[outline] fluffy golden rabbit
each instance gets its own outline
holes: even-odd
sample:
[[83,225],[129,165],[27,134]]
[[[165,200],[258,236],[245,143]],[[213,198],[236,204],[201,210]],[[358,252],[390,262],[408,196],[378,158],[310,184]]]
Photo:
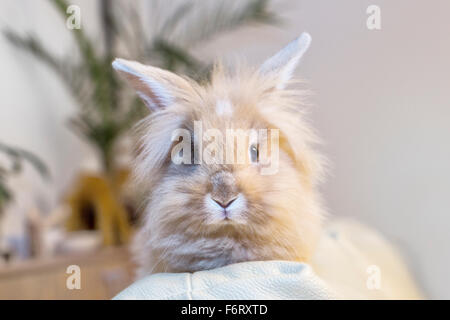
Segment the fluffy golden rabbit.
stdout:
[[[324,213],[316,186],[322,174],[322,158],[313,148],[317,140],[304,118],[303,91],[286,88],[296,67],[311,42],[309,34],[304,33],[256,70],[241,67],[233,73],[225,72],[222,67],[216,67],[208,84],[201,84],[158,68],[120,59],[113,62],[113,67],[127,79],[152,111],[144,123],[145,129],[142,141],[142,152],[137,160],[136,175],[140,182],[144,182],[149,191],[149,198],[142,225],[135,239],[134,248],[141,276],[159,272],[191,272],[219,267],[238,262],[262,260],[284,260],[307,261],[311,255],[320,232]],[[231,143],[216,138],[215,151],[208,150],[207,142],[219,136],[226,137],[230,129],[252,132],[268,129],[266,136],[248,134],[244,151],[235,153],[244,157],[244,161],[236,161],[234,155],[226,161],[220,149],[236,146],[235,140]],[[189,142],[189,151],[185,148],[174,150],[180,141]],[[174,161],[174,155],[191,161],[187,162]],[[179,137],[176,132],[189,133]],[[204,154],[203,161],[197,159]]]

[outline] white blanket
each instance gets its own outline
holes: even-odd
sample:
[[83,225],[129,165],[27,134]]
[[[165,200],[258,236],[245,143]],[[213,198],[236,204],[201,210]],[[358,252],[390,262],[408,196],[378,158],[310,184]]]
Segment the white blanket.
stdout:
[[419,299],[421,296],[399,256],[393,248],[375,232],[354,222],[346,221],[339,221],[328,225],[324,232],[313,259],[309,264],[287,261],[260,261],[235,264],[212,270],[193,273],[166,274],[155,274],[138,281],[115,297],[115,299],[280,299]]

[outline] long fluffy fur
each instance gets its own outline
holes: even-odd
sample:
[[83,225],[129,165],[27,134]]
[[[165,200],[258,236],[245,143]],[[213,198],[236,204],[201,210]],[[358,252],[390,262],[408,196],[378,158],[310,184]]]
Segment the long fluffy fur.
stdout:
[[[186,85],[178,94],[176,101],[165,109],[157,110],[141,123],[143,129],[142,150],[136,165],[136,176],[149,192],[149,197],[141,227],[135,239],[133,248],[139,268],[138,275],[142,276],[158,272],[190,272],[214,268],[237,262],[257,260],[283,260],[308,261],[314,248],[325,212],[316,185],[323,175],[323,157],[313,149],[318,140],[305,119],[304,110],[305,91],[297,89],[276,90],[278,78],[243,68],[233,74],[226,73],[220,65],[215,68],[210,85],[201,85],[186,79]],[[261,176],[250,166],[218,165],[201,164],[191,170],[178,169],[170,162],[171,138],[173,130],[183,127],[192,130],[193,120],[202,121],[204,129],[215,128],[222,130],[231,127],[246,129],[280,128],[280,162],[278,174]],[[229,224],[207,224],[209,214],[203,205],[203,199],[211,187],[211,176],[222,169],[232,173],[235,185],[246,198],[247,206],[243,223]],[[233,113],[230,118],[218,116],[214,109],[219,99],[228,99],[233,106]]]

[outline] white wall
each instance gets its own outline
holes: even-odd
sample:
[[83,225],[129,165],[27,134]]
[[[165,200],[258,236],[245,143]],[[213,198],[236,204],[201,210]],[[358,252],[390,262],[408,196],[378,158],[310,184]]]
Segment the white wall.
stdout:
[[[227,35],[198,50],[205,56],[245,56],[251,61],[260,62],[305,29],[313,35],[313,45],[305,58],[299,74],[309,80],[309,86],[317,93],[313,99],[316,106],[311,115],[325,143],[323,148],[333,164],[329,180],[323,188],[331,214],[357,218],[380,230],[402,248],[415,274],[428,295],[433,298],[450,298],[450,279],[446,272],[450,267],[449,233],[450,219],[450,87],[450,23],[447,16],[450,11],[450,2],[442,0],[416,2],[404,0],[391,1],[385,0],[370,1],[360,0],[329,1],[321,0],[299,1],[277,0],[275,4],[276,9],[285,19],[283,25],[276,27],[250,27],[239,33]],[[66,184],[70,176],[67,167],[74,171],[91,152],[63,125],[67,115],[75,110],[75,106],[53,75],[25,55],[17,53],[0,38],[0,99],[0,139],[26,147],[41,155],[53,168],[55,191]],[[67,32],[58,28],[58,17],[44,0],[3,0],[0,4],[0,23],[33,30],[45,36],[46,42],[61,54],[70,46]],[[366,9],[371,3],[381,6],[382,31],[369,31],[366,27]],[[93,5],[91,1],[76,1],[86,15],[82,21],[95,29]]]
[[[1,34],[0,44],[0,142],[27,149],[40,157],[47,165],[51,172],[51,181],[45,181],[27,165],[23,174],[10,180],[10,184],[15,192],[15,201],[10,206],[1,224],[0,234],[14,236],[23,233],[25,215],[31,206],[37,204],[45,212],[53,208],[61,199],[81,166],[95,161],[93,150],[70,131],[67,125],[68,119],[76,110],[76,106],[71,96],[52,71],[41,64],[28,54],[16,49]],[[46,0],[2,0],[0,4],[0,30],[10,28],[24,33],[31,32],[37,35],[56,55],[74,57],[71,36],[65,26],[65,22]],[[85,9],[87,21],[95,4],[87,0],[78,3]],[[95,24],[88,23],[87,27],[95,28]],[[95,21],[93,15],[90,20]]]
[[[5,143],[25,148],[39,155],[50,167],[52,175],[52,181],[42,185],[57,190],[66,186],[81,161],[89,151],[88,147],[80,143],[80,139],[69,130],[67,124],[68,118],[76,110],[76,106],[71,96],[52,71],[41,64],[28,54],[13,47],[2,35],[0,39],[0,62],[1,66],[0,79],[0,140]],[[2,30],[9,28],[25,33],[30,31],[39,37],[47,47],[59,56],[70,55],[70,51],[75,48],[72,44],[69,32],[65,27],[65,22],[46,0],[2,0],[0,4],[0,26]],[[40,185],[39,178],[31,182]]]

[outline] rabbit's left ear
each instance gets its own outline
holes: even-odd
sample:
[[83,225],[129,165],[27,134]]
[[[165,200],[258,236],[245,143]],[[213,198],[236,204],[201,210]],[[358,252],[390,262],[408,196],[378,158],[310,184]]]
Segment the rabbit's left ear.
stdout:
[[141,64],[137,62],[120,59],[116,59],[112,65],[114,69],[122,75],[137,92],[149,109],[154,110],[161,109],[169,106],[178,98],[184,96],[191,86],[185,79],[171,72],[154,67]]
[[283,89],[291,78],[296,68],[302,57],[309,47],[311,42],[311,37],[308,33],[304,32],[296,39],[291,42],[279,52],[267,60],[261,67],[259,71],[263,75],[268,75],[276,77],[277,81],[276,88]]

